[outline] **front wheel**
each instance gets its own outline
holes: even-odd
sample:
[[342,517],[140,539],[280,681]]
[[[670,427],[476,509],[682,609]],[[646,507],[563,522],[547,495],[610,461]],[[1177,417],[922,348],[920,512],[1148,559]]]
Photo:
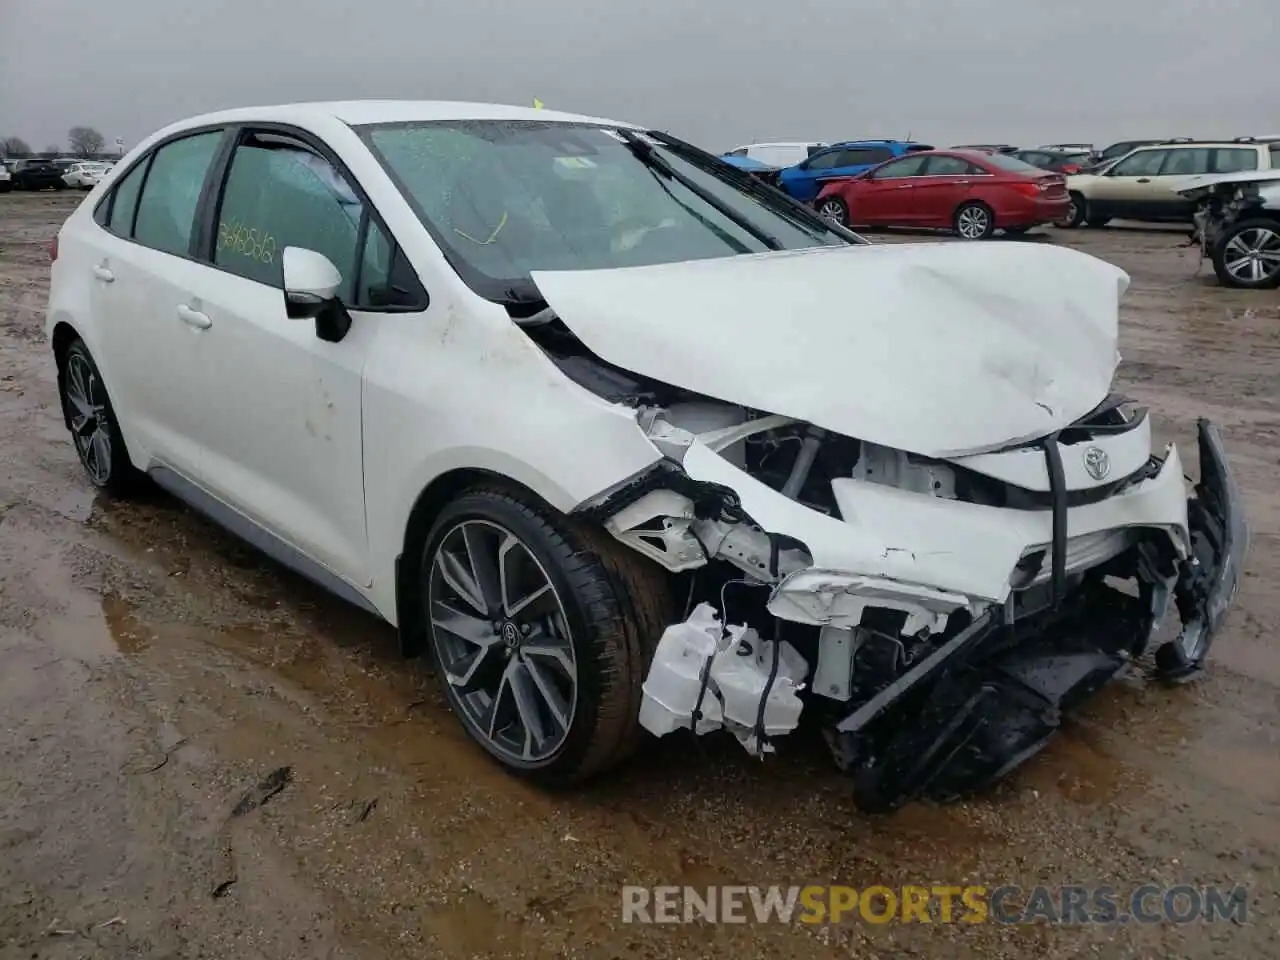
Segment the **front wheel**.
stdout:
[[954,216],[954,230],[957,236],[965,240],[979,240],[988,238],[995,232],[995,222],[993,212],[984,204],[976,202],[968,202],[958,208]]
[[1087,210],[1087,203],[1083,196],[1075,191],[1069,194],[1067,213],[1062,219],[1054,225],[1065,228],[1078,228],[1083,224]]
[[83,341],[76,339],[67,349],[59,366],[60,395],[65,419],[81,464],[93,485],[115,496],[124,496],[136,490],[139,475],[130,460],[109,395],[97,366]]
[[1253,219],[1236,222],[1219,238],[1212,251],[1212,260],[1215,272],[1222,284],[1226,286],[1253,289],[1271,288],[1280,285],[1280,222],[1264,219]]
[[666,577],[656,566],[614,541],[602,530],[572,521],[523,493],[485,486],[464,494],[442,510],[427,539],[421,565],[421,596],[431,649],[446,699],[469,736],[510,772],[551,784],[575,782],[600,772],[626,757],[638,742],[641,684],[660,635],[673,616]]
[[846,228],[849,224],[849,214],[848,209],[844,201],[837,197],[826,197],[819,201],[817,208],[817,212],[826,219]]

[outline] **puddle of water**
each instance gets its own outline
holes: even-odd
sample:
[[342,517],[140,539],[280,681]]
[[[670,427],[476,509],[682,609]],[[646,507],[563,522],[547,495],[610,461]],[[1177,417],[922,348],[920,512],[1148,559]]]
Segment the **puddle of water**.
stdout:
[[538,957],[541,953],[539,936],[524,925],[508,918],[475,891],[464,891],[454,896],[447,904],[435,907],[428,914],[425,925],[435,938],[445,956],[456,957],[491,956],[495,954],[505,956]]

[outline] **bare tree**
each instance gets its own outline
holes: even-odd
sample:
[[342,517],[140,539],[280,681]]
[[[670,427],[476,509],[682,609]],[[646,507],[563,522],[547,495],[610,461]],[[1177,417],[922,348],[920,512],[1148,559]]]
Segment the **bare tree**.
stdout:
[[14,136],[0,139],[0,155],[9,156],[20,154],[29,154],[31,150],[27,142],[19,137]]
[[68,135],[68,141],[73,152],[77,155],[83,157],[89,157],[102,151],[105,141],[101,133],[92,128],[83,126],[75,126],[70,129]]
[[45,147],[43,153],[53,155],[55,156],[61,153],[61,148],[56,144],[50,144]]

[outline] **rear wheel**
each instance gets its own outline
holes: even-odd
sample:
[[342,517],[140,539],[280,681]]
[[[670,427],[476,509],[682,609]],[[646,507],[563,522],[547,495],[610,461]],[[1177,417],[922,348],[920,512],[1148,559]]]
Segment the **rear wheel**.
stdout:
[[627,756],[639,741],[640,687],[660,634],[673,617],[667,579],[661,570],[595,528],[576,524],[524,493],[483,486],[459,497],[442,510],[428,536],[421,564],[421,596],[430,644],[446,699],[469,736],[509,771],[548,783],[570,783],[601,772]]
[[995,232],[995,222],[993,212],[984,204],[977,202],[969,202],[960,206],[954,215],[953,224],[956,235],[965,240],[977,240],[989,238]]
[[131,463],[106,387],[97,366],[83,341],[76,338],[67,348],[59,368],[60,393],[64,413],[80,462],[93,485],[115,496],[124,496],[135,491],[140,474]]
[[1235,223],[1225,232],[1214,246],[1212,260],[1215,272],[1223,286],[1257,289],[1280,286],[1280,222],[1264,219],[1252,219]]
[[817,208],[817,212],[826,219],[845,227],[849,226],[849,216],[848,209],[844,201],[837,197],[826,197],[819,201]]

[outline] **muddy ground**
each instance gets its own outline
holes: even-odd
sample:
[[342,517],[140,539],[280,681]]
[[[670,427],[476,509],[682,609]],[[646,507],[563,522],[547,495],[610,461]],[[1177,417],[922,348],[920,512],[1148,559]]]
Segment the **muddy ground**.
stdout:
[[[798,738],[766,763],[752,762],[729,740],[656,742],[623,772],[575,794],[550,796],[502,774],[463,738],[422,663],[399,660],[392,631],[274,566],[161,494],[129,506],[93,497],[58,417],[51,357],[41,338],[50,239],[78,196],[0,195],[0,957],[666,957],[761,956],[1078,957],[1274,957],[1280,954],[1280,752],[1277,748],[1280,531],[1280,300],[1276,294],[1221,290],[1174,233],[1113,228],[1052,234],[1132,272],[1122,323],[1122,387],[1158,408],[1165,435],[1189,445],[1196,415],[1218,420],[1245,492],[1255,537],[1238,603],[1214,649],[1213,670],[1194,685],[1169,691],[1135,676],[1104,691],[1049,749],[984,798],[945,808],[915,805],[885,819],[861,816],[819,742]],[[909,883],[1247,884],[1252,893],[1246,925],[1002,926],[637,926],[620,922],[622,884]],[[293,778],[257,810],[230,816],[243,792],[283,765]]]

